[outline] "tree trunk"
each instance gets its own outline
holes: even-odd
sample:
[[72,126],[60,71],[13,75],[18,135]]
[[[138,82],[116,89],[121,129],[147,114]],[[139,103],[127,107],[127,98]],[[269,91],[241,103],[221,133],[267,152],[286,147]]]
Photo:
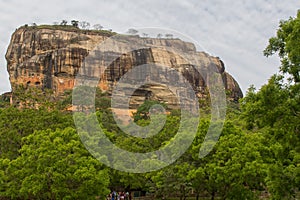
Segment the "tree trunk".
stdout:
[[211,196],[211,200],[214,200],[215,198],[215,191],[212,191]]

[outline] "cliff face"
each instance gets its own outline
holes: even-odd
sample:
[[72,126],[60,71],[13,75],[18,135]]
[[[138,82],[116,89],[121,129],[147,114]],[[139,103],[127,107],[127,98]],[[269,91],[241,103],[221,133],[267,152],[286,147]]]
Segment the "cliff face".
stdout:
[[74,77],[81,66],[84,58],[88,55],[88,51],[90,51],[97,42],[102,41],[107,37],[105,36],[94,34],[85,34],[80,32],[50,29],[19,28],[12,36],[11,41],[6,54],[7,65],[13,92],[16,85],[24,85],[30,87],[37,87],[53,89],[58,94],[68,89],[72,89],[74,81]]
[[[6,55],[7,65],[13,92],[16,86],[21,85],[28,87],[36,87],[53,89],[56,95],[61,95],[65,91],[73,88],[75,76],[78,72],[79,68],[84,67],[84,60],[99,42],[106,40],[109,35],[100,32],[53,29],[49,28],[43,28],[21,27],[13,33]],[[182,41],[178,39],[166,39],[144,38],[144,42],[147,48],[137,50],[124,54],[113,62],[106,70],[103,77],[100,78],[99,86],[102,90],[110,92],[114,84],[129,70],[134,66],[151,63],[155,63],[174,68],[181,72],[189,81],[199,97],[205,96],[205,81],[196,70],[183,59],[171,53],[164,51],[157,47],[162,46],[176,48],[189,52],[196,53],[200,60],[207,60],[207,58],[218,67],[218,71],[222,76],[225,87],[231,100],[237,100],[243,96],[240,87],[231,75],[226,72],[223,62],[218,58],[210,56],[202,52],[197,52],[193,44]],[[150,96],[151,98],[171,102],[176,101],[167,88],[161,85],[148,85],[141,88],[134,93],[132,100],[133,104],[137,105]],[[87,69],[87,73],[90,77],[98,73],[97,66],[92,66]]]

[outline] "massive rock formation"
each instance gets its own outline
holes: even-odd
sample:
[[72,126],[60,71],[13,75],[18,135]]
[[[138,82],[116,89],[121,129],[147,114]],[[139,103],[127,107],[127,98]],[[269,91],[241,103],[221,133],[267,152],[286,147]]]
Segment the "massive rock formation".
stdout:
[[[6,54],[7,66],[13,91],[19,85],[23,85],[26,87],[48,88],[53,90],[56,95],[62,95],[65,91],[73,88],[75,77],[80,68],[84,67],[84,60],[94,48],[98,44],[114,34],[110,32],[81,30],[72,28],[47,26],[37,27],[27,27],[23,26],[16,30],[13,34]],[[231,75],[226,72],[223,62],[219,58],[210,56],[203,52],[197,52],[193,44],[177,39],[140,38],[136,35],[135,38],[143,41],[145,48],[128,52],[112,62],[106,70],[100,79],[99,86],[102,90],[110,92],[115,83],[129,70],[136,66],[143,64],[152,63],[159,64],[173,68],[181,72],[188,80],[200,98],[207,94],[205,79],[184,59],[179,56],[163,50],[158,47],[169,47],[179,49],[186,52],[190,52],[199,56],[199,60],[207,60],[217,66],[218,70],[223,79],[225,88],[229,99],[235,101],[242,97],[242,93],[240,87]],[[134,93],[133,100],[133,105],[137,105],[145,99],[150,97],[154,99],[171,102],[175,102],[167,87],[163,85],[147,85],[142,87]],[[99,75],[99,65],[86,67],[86,72],[88,76]]]

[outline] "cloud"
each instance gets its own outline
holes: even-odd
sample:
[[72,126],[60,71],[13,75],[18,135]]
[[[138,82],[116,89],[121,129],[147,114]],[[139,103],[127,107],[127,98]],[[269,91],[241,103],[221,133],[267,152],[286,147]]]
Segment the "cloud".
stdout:
[[63,1],[57,0],[41,2],[37,0],[25,0],[21,1],[13,0],[12,1],[0,1],[1,22],[0,31],[0,76],[1,80],[0,85],[0,93],[10,90],[4,55],[12,33],[18,27],[26,23],[29,24],[33,22],[38,24],[45,23],[51,24],[55,21],[60,21],[64,19],[70,20],[74,19],[88,21],[92,24],[99,23],[108,29],[111,28],[116,31],[125,31],[129,28],[134,27],[162,27],[176,30],[191,37],[204,47],[210,54],[218,56],[225,62],[228,72],[234,76],[241,86],[244,92],[251,83],[259,87],[266,82],[268,78],[278,70],[279,63],[277,58],[266,59],[261,53],[266,46],[269,38],[274,35],[278,26],[279,20],[283,19],[287,19],[291,16],[295,16],[300,4],[299,0],[291,0],[287,1],[277,0],[267,0],[263,1],[259,0],[243,0],[239,1],[229,0],[168,0],[164,1],[156,0],[146,0],[142,1],[136,0],[129,1],[115,0],[108,0],[74,1],[69,0]]

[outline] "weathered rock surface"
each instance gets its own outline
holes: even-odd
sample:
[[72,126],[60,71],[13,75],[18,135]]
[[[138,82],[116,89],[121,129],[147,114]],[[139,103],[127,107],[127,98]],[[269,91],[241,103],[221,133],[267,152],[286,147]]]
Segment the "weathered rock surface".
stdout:
[[[49,28],[29,27],[21,27],[14,32],[6,54],[7,66],[13,91],[19,85],[23,85],[27,87],[36,87],[53,89],[56,95],[62,95],[65,90],[73,89],[75,77],[81,67],[85,69],[88,76],[99,76],[102,68],[98,66],[99,62],[91,66],[84,66],[84,60],[99,43],[105,40],[110,36],[101,32],[76,30],[66,30]],[[180,56],[164,50],[159,47],[169,47],[196,55],[198,60],[202,62],[212,62],[218,69],[216,73],[221,74],[229,99],[235,101],[242,97],[242,93],[238,84],[231,75],[226,72],[223,62],[219,58],[210,56],[202,52],[197,52],[193,44],[176,39],[168,39],[142,38],[136,37],[136,39],[143,41],[145,48],[132,51],[122,55],[117,59],[113,61],[100,77],[99,86],[102,90],[110,92],[116,82],[118,82],[123,75],[135,66],[152,63],[167,66],[178,70],[189,81],[199,98],[207,95],[206,85],[205,81],[207,77],[202,77],[193,66]],[[176,104],[176,98],[165,85],[145,85],[135,92],[130,103],[135,107],[147,98],[164,101],[170,104]],[[122,48],[121,45],[115,48]]]

